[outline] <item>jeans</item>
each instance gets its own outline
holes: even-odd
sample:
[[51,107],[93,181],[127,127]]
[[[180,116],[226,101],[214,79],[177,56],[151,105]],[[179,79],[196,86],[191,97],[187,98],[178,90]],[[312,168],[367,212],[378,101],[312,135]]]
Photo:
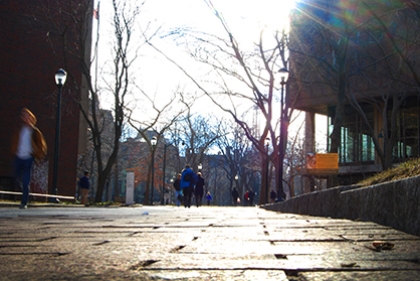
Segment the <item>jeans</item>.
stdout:
[[21,205],[27,205],[28,201],[29,193],[29,187],[31,176],[32,165],[34,160],[34,158],[32,157],[28,159],[21,159],[17,157],[15,157],[14,167],[15,185],[20,179],[22,192]]
[[182,193],[180,191],[176,191],[175,189],[175,196],[176,206],[178,206],[179,207],[181,203],[178,198],[178,196]]
[[183,188],[182,190],[184,197],[183,196],[184,200],[184,207],[188,207],[188,209],[191,205],[191,201],[192,191],[190,187],[186,187],[188,188]]
[[202,202],[203,194],[197,193],[195,195],[196,206],[198,207],[202,205]]

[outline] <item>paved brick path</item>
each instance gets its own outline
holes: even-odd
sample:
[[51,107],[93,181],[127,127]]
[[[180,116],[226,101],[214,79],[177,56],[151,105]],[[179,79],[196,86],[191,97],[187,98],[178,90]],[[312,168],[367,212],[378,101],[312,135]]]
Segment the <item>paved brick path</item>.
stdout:
[[[420,238],[373,223],[276,213],[257,208],[233,207],[206,207],[186,209],[169,206],[149,207],[99,208],[30,208],[24,211],[13,208],[0,208],[0,280],[420,280]],[[371,245],[374,240],[382,240],[396,245],[392,250],[378,250]]]

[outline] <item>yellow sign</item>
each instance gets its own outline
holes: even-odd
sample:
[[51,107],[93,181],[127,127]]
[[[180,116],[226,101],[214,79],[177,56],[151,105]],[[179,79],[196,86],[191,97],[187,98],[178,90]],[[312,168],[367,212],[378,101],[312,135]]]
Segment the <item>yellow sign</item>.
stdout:
[[306,165],[308,170],[338,170],[338,153],[329,153],[321,154],[307,153],[306,161]]

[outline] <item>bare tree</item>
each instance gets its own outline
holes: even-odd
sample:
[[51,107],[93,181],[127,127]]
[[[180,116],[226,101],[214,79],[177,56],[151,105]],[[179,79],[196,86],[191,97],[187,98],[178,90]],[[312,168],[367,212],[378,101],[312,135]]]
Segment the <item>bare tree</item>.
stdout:
[[[207,33],[181,30],[175,30],[170,34],[178,36],[177,40],[184,41],[189,50],[190,56],[199,62],[207,66],[219,81],[198,80],[199,78],[186,70],[178,63],[161,52],[166,58],[178,66],[204,94],[212,100],[220,109],[229,114],[244,131],[247,137],[264,158],[268,158],[275,166],[277,171],[282,170],[277,166],[283,162],[278,159],[279,151],[278,139],[276,131],[279,127],[280,121],[273,122],[273,113],[278,112],[275,106],[276,96],[279,91],[279,81],[274,80],[279,68],[287,67],[286,49],[288,40],[284,33],[277,32],[273,35],[268,47],[264,43],[264,32],[261,32],[260,41],[254,45],[254,49],[250,51],[242,49],[219,12],[209,1],[205,1],[218,19],[225,31],[226,38]],[[243,112],[252,110],[254,108],[258,110],[258,114],[263,117],[263,125],[261,130],[256,130],[255,124],[250,120],[241,118]],[[287,125],[292,113],[292,107],[287,98],[281,106],[285,118],[282,132],[287,132]],[[270,139],[273,149],[271,154],[267,154],[264,143],[266,138]],[[265,189],[261,191],[260,203],[268,203],[268,193]],[[265,175],[266,166],[262,164],[261,169]],[[280,139],[287,138],[287,134],[283,133]],[[262,187],[268,179],[263,177]],[[148,43],[157,50],[150,40]],[[284,139],[281,145],[285,149]],[[243,104],[239,108],[238,104]],[[278,184],[282,182],[278,180]]]
[[222,137],[217,140],[217,144],[223,157],[220,161],[219,166],[225,170],[226,180],[229,184],[229,197],[231,200],[231,193],[234,186],[238,190],[240,197],[248,190],[252,190],[258,194],[260,194],[260,185],[254,186],[255,179],[261,179],[262,176],[260,172],[261,162],[261,158],[259,154],[249,141],[241,127],[233,121],[226,121],[223,126],[222,131],[225,132]]
[[[168,130],[182,118],[182,114],[189,109],[194,101],[186,102],[184,98],[184,94],[177,91],[163,103],[159,103],[149,95],[140,89],[142,103],[147,105],[152,110],[148,112],[148,116],[142,116],[141,120],[135,117],[132,110],[127,110],[128,122],[133,128],[143,139],[148,146],[150,151],[149,155],[152,157],[160,145],[163,145],[164,149],[166,148],[166,141],[164,136]],[[150,202],[151,183],[152,177],[152,169],[159,170],[149,165],[147,171],[147,179],[145,195],[145,204],[151,204],[154,202]],[[153,188],[160,192],[158,181],[153,178]],[[154,136],[157,140],[157,145],[153,147],[151,141]],[[153,161],[149,161],[149,163],[154,163],[154,166],[158,166],[160,164]],[[158,177],[157,173],[154,177]]]
[[199,166],[201,163],[203,176],[207,182],[205,186],[206,191],[211,187],[215,202],[220,198],[218,190],[221,190],[223,185],[216,180],[222,182],[224,181],[220,174],[215,174],[220,172],[219,167],[214,168],[214,159],[210,156],[212,150],[216,145],[218,139],[222,137],[225,132],[221,128],[222,121],[213,116],[203,116],[199,114],[193,114],[188,107],[187,112],[166,132],[165,136],[178,150],[181,156],[175,164],[174,170],[180,173],[187,163],[196,171],[199,171]]
[[[77,59],[80,64],[83,80],[82,84],[77,84],[77,79],[70,79],[78,90],[74,97],[87,124],[91,135],[96,160],[98,180],[95,201],[100,202],[110,174],[116,162],[122,130],[125,120],[125,112],[127,105],[127,98],[132,92],[132,81],[130,69],[137,56],[138,49],[132,48],[134,27],[140,12],[139,8],[141,4],[131,6],[128,2],[121,3],[115,0],[112,1],[112,16],[113,40],[111,54],[111,63],[99,66],[99,47],[100,37],[99,28],[101,24],[100,7],[101,1],[97,1],[97,6],[93,10],[94,0],[88,0],[82,5],[69,3],[62,9],[70,19],[65,25],[56,25],[53,16],[51,22],[64,41],[66,32],[74,32],[82,51],[74,47],[71,42],[65,42],[64,56],[68,59]],[[107,127],[109,119],[105,117],[104,112],[100,107],[102,96],[112,96],[111,122],[112,128]],[[98,30],[93,39],[93,55],[91,59],[90,47],[92,43],[92,16],[96,22]],[[88,91],[88,100],[80,99],[79,94],[84,91]],[[72,78],[72,73],[68,75]]]
[[[417,1],[408,1],[404,3],[392,3],[392,5],[386,5],[379,3],[368,3],[362,0],[362,4],[373,18],[368,25],[363,26],[363,30],[375,47],[362,49],[372,63],[364,68],[363,78],[378,92],[379,99],[374,100],[370,96],[364,94],[363,98],[369,100],[382,115],[382,126],[380,135],[383,139],[381,145],[377,135],[372,135],[376,149],[381,160],[383,169],[391,167],[393,160],[393,151],[400,133],[398,121],[402,106],[410,96],[417,96],[420,83],[420,74],[416,62],[420,51],[419,36],[416,31],[419,27],[419,7]],[[354,97],[350,102],[361,112],[361,107],[357,105]],[[392,28],[393,24],[399,28]],[[392,105],[391,111],[388,106]]]
[[204,117],[204,116],[197,114],[192,114],[189,109],[182,119],[178,120],[168,132],[168,138],[174,140],[180,149],[180,153],[185,156],[185,162],[183,165],[188,164],[195,169],[197,168],[199,163],[204,164],[206,159],[206,154],[215,144],[218,138],[220,138],[223,133],[221,130],[221,121],[211,116]]

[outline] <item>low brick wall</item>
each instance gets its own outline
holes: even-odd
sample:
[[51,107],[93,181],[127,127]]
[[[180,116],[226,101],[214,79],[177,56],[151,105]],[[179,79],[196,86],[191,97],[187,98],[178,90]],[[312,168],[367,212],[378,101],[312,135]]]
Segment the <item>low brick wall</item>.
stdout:
[[420,176],[403,180],[384,183],[368,187],[350,186],[342,186],[298,196],[283,202],[260,206],[268,210],[290,213],[337,218],[344,218],[354,220],[371,221],[383,225],[389,226],[408,233],[420,236]]

